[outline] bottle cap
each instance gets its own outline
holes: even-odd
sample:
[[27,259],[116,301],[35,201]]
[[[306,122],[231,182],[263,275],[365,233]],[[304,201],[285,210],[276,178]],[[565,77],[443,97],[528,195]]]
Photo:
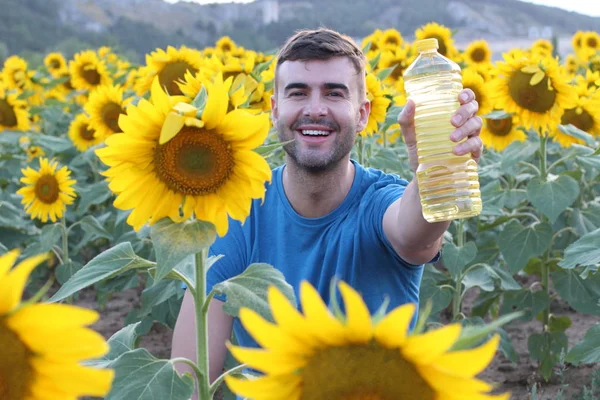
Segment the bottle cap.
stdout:
[[422,52],[424,51],[436,49],[436,51],[439,47],[437,38],[429,38],[427,39],[419,40],[415,42],[415,45],[418,52]]

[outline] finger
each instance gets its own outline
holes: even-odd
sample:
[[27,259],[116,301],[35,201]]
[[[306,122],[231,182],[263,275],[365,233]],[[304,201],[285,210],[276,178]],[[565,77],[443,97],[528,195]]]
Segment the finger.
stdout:
[[458,128],[451,134],[450,139],[455,142],[459,142],[466,138],[471,137],[478,136],[481,131],[483,123],[481,118],[479,116],[475,116],[475,117],[468,119],[462,126]]
[[454,154],[460,156],[471,153],[472,157],[475,161],[479,161],[483,148],[483,144],[480,136],[476,136],[468,139],[464,142],[455,146],[453,150]]
[[416,135],[414,122],[415,108],[415,102],[409,99],[403,109],[398,116],[398,122],[401,128],[402,134],[407,142],[412,141],[416,141]]
[[472,100],[467,103],[460,106],[455,113],[451,120],[452,124],[457,127],[461,126],[479,110],[478,103],[476,100]]
[[467,88],[464,88],[459,94],[459,103],[461,104],[465,104],[471,101],[472,100],[477,100],[474,93],[471,89]]

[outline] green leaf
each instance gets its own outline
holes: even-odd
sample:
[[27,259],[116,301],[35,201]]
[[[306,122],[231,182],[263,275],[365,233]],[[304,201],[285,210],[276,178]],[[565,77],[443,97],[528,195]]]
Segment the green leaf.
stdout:
[[503,110],[496,110],[482,116],[482,118],[487,119],[506,119],[510,118],[513,114],[507,113]]
[[590,364],[600,362],[600,323],[591,327],[586,333],[582,341],[578,343],[570,350],[564,360],[578,366],[580,363]]
[[562,332],[545,332],[530,335],[528,339],[528,348],[531,358],[540,362],[540,372],[547,382],[552,374],[553,367],[560,361],[561,352],[566,352],[568,348],[568,337]]
[[498,241],[501,253],[510,269],[513,274],[518,273],[527,263],[530,258],[541,255],[550,245],[553,233],[552,227],[546,223],[541,223],[523,228],[519,222],[513,220],[504,227],[500,234]]
[[432,305],[431,314],[437,314],[448,306],[452,298],[452,291],[447,287],[442,288],[439,286],[451,283],[449,279],[442,273],[436,270],[434,266],[430,264],[426,264],[423,271],[423,275],[420,287],[419,298],[420,309],[426,305],[427,301],[431,301]]
[[458,247],[452,243],[448,243],[444,244],[442,252],[442,259],[443,265],[447,268],[454,280],[459,278],[465,266],[467,266],[475,257],[477,253],[477,248],[474,242],[469,241],[462,247]]
[[60,223],[54,223],[56,224],[47,225],[42,228],[39,239],[39,252],[49,252],[61,237],[62,228]]
[[109,344],[110,348],[109,352],[100,359],[88,361],[84,363],[85,365],[100,368],[110,368],[114,362],[122,355],[135,349],[138,336],[137,329],[141,322],[135,322],[137,323],[129,324],[111,336],[107,342]]
[[260,81],[260,77],[261,73],[268,69],[272,63],[275,59],[276,58],[273,58],[269,60],[259,64],[255,66],[254,71],[253,69],[252,73],[257,81]]
[[111,278],[131,269],[146,268],[154,266],[154,263],[137,256],[133,250],[130,243],[121,243],[97,256],[81,269],[74,274],[48,301],[55,302],[62,300],[80,290],[98,282]]
[[370,63],[371,70],[376,70],[381,57],[381,52],[379,52],[375,57],[370,60],[369,61],[369,65]]
[[532,319],[542,311],[548,307],[550,300],[547,294],[543,291],[538,291],[533,293],[528,289],[520,289],[522,290],[508,291],[503,292],[503,301],[500,308],[500,313],[505,314],[518,311],[523,311],[524,313],[520,321],[527,321]]
[[213,289],[217,294],[226,296],[226,301],[223,307],[224,311],[233,316],[238,317],[240,307],[247,307],[258,313],[267,320],[272,321],[271,313],[267,299],[268,287],[274,286],[285,295],[288,300],[296,307],[296,301],[293,289],[286,281],[282,273],[269,264],[261,263],[253,263],[241,274],[213,286]]
[[496,285],[505,291],[508,290],[519,290],[521,287],[510,274],[501,268],[483,264],[472,269],[467,273],[462,282],[465,287],[465,291],[473,287],[478,287],[484,291],[491,292],[495,290]]
[[[180,276],[186,279],[193,289],[196,287],[196,279],[195,260],[193,255],[190,255],[177,265],[164,279],[168,279],[181,280]],[[206,271],[208,271],[213,264],[217,261],[223,257],[223,255],[216,256],[211,256],[207,258],[206,263]],[[152,269],[149,271],[152,276],[154,276],[154,272]]]
[[161,281],[143,290],[141,297],[141,302],[142,306],[137,315],[146,315],[150,313],[153,307],[166,301],[181,291],[181,283],[178,281]]
[[55,153],[61,153],[66,151],[73,147],[72,143],[69,139],[65,138],[51,136],[40,134],[36,134],[35,138],[38,144],[45,149],[47,149]]
[[389,126],[393,125],[398,123],[398,117],[404,107],[391,104],[386,113],[386,118],[384,124],[384,125]]
[[561,298],[565,300],[568,304],[576,310],[583,313],[595,315],[600,315],[600,273],[591,274],[585,279],[580,276],[575,270],[562,270],[551,273],[552,282],[554,287],[559,294]]
[[291,140],[277,143],[268,145],[264,145],[254,149],[255,152],[264,157],[267,157],[271,153],[279,148],[283,147],[287,144],[294,142],[295,138]]
[[391,172],[398,173],[404,170],[404,167],[402,163],[398,154],[391,148],[385,148],[381,147],[373,156],[369,158],[369,165],[374,168]]
[[571,124],[565,125],[559,124],[558,129],[563,133],[569,136],[585,141],[589,145],[595,145],[594,137],[588,133],[578,128]]
[[78,271],[84,266],[80,262],[71,261],[66,263],[62,264],[56,268],[55,275],[58,282],[62,285],[66,282]]
[[471,325],[463,327],[459,338],[453,345],[449,351],[454,351],[463,350],[472,348],[487,337],[497,329],[510,322],[522,316],[522,312],[515,312],[510,314],[504,315],[498,318],[492,322],[484,325]]
[[368,41],[362,49],[362,52],[365,54],[370,50],[372,43],[371,41]]
[[506,172],[510,172],[519,161],[527,161],[532,158],[535,153],[539,147],[537,144],[530,141],[521,142],[519,141],[514,141],[508,146],[503,151],[503,157],[501,163],[501,169]]
[[515,364],[519,364],[519,354],[516,352],[509,336],[505,330],[501,328],[498,328],[497,332],[500,334],[501,338],[498,349],[511,361]]
[[157,269],[154,277],[155,283],[162,279],[178,264],[188,256],[198,253],[212,245],[216,238],[216,231],[214,225],[208,222],[198,220],[188,221],[181,223],[175,223],[168,218],[164,218],[151,226],[151,235],[157,259]]
[[579,265],[584,266],[594,265],[600,263],[600,229],[588,233],[573,243],[566,248],[564,254],[564,259],[560,261],[558,265],[564,268],[569,269],[574,268]]
[[505,198],[504,194],[505,192],[502,187],[502,186],[498,180],[492,180],[481,188],[481,194],[483,206],[482,215],[488,216],[499,216],[503,215],[503,210]]
[[573,226],[579,236],[583,236],[588,233],[600,228],[600,204],[596,203],[591,203],[585,208],[581,209],[575,208],[571,214],[569,220],[569,225]]
[[593,156],[581,157],[577,156],[576,159],[580,165],[586,168],[600,170],[600,156]]
[[108,232],[105,229],[102,225],[93,215],[87,215],[80,220],[81,227],[84,231],[95,235],[101,237],[111,240],[113,239],[112,235]]
[[393,66],[383,69],[379,70],[376,75],[379,81],[382,81],[389,77],[392,72],[393,72],[397,65],[398,64],[394,64]]
[[201,118],[203,112],[207,102],[208,98],[207,90],[206,89],[204,85],[203,84],[199,92],[194,99],[191,104],[193,107],[197,109],[197,118]]
[[0,201],[0,226],[7,227],[13,229],[19,229],[24,228],[27,224],[29,220],[22,218],[21,210],[16,207],[12,204],[5,201]]
[[79,194],[81,197],[77,209],[78,214],[81,215],[86,213],[91,205],[97,205],[103,203],[110,198],[112,194],[108,187],[108,183],[105,181],[101,181],[88,185],[82,186],[79,190]]
[[129,400],[133,399],[156,400],[189,400],[194,390],[194,379],[188,374],[180,376],[174,368],[172,361],[157,359],[145,349],[141,348],[122,354],[112,365],[115,371],[115,376],[110,393],[106,396],[104,400]]
[[532,204],[548,217],[551,223],[554,223],[560,214],[577,199],[579,192],[579,186],[576,180],[566,175],[562,175],[554,180],[549,180],[544,182],[539,178],[535,178],[530,181],[527,188],[527,195]]

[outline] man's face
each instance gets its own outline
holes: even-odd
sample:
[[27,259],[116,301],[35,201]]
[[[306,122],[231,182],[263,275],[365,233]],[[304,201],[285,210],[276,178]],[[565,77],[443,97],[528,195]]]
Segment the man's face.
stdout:
[[272,117],[281,141],[295,140],[284,147],[287,154],[299,167],[314,172],[329,170],[339,164],[351,151],[357,133],[364,129],[368,119],[370,105],[363,94],[359,92],[359,77],[350,59],[343,57],[337,57],[324,61],[319,60],[303,61],[286,61],[280,65],[277,76],[277,91],[272,98]]

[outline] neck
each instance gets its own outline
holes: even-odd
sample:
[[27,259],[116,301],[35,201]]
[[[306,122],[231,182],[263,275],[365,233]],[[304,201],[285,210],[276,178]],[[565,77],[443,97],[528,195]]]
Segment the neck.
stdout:
[[330,170],[314,173],[300,167],[288,158],[286,166],[283,171],[283,185],[286,196],[294,209],[299,215],[308,218],[317,218],[328,214],[340,205],[344,200],[349,192],[353,182],[355,174],[355,169],[348,156],[337,166]]

